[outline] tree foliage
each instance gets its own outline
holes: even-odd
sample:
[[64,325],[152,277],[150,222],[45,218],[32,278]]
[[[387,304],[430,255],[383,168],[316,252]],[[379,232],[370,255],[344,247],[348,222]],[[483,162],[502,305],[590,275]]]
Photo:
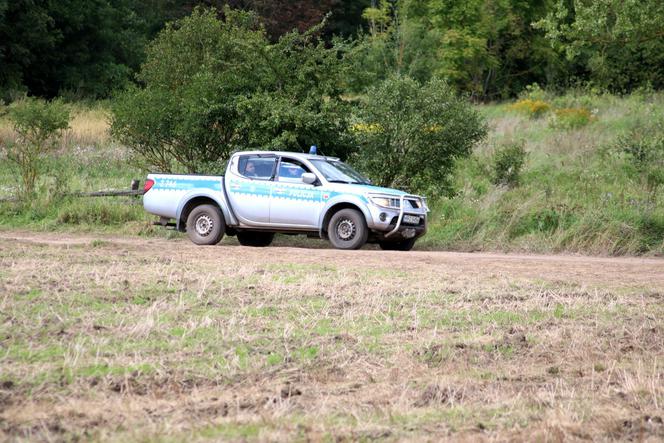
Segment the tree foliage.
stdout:
[[457,89],[480,99],[497,98],[514,95],[533,82],[557,78],[564,70],[555,60],[555,54],[543,37],[543,33],[532,28],[530,23],[545,16],[548,0],[531,1],[519,0],[402,0],[395,2],[383,0],[365,11],[364,15],[372,31],[363,37],[357,65],[367,69],[357,72],[364,84],[370,84],[377,79],[383,79],[392,74],[408,75],[420,81],[426,81],[434,75],[445,78]]
[[164,0],[147,2],[140,0],[62,0],[58,1],[0,0],[0,98],[11,99],[15,90],[38,96],[105,97],[133,80],[145,58],[146,44],[169,22],[188,16],[199,5],[214,6],[222,20],[225,6],[254,12],[270,43],[277,43],[282,36],[296,30],[301,34],[328,16],[326,26],[316,30],[329,49],[335,36],[352,37],[355,68],[347,73],[345,83],[353,93],[361,93],[369,86],[394,74],[406,75],[425,83],[433,76],[443,77],[455,88],[478,100],[492,100],[516,96],[528,85],[537,83],[550,89],[588,84],[613,91],[628,91],[642,86],[663,87],[664,58],[663,9],[659,0],[324,0]]
[[277,148],[302,150],[317,142],[326,153],[345,156],[352,146],[347,136],[346,105],[340,98],[341,91],[338,87],[344,64],[336,48],[327,48],[315,38],[316,29],[303,33],[294,31],[281,37],[276,44],[271,44],[254,14],[225,8],[223,20],[218,19],[215,9],[195,9],[192,15],[167,26],[148,48],[146,61],[137,77],[146,87],[132,87],[118,97],[113,113],[112,130],[115,137],[131,148],[148,165],[167,171],[182,169],[188,172],[206,171],[224,161],[233,150]]
[[30,0],[0,0],[0,94],[6,95],[13,90],[25,89],[33,95],[52,97],[66,92],[79,96],[103,97],[129,80],[142,59],[143,48],[147,40],[145,19],[137,14],[140,2],[136,0],[117,0],[110,2],[103,0],[62,0],[50,2],[37,2]]
[[449,190],[449,179],[455,159],[468,155],[475,144],[486,136],[487,128],[480,115],[444,81],[435,78],[424,84],[403,76],[393,76],[369,90],[358,112],[358,121],[354,127],[361,147],[353,160],[380,185],[402,187],[415,191]]
[[565,57],[582,65],[591,73],[590,79],[602,88],[617,91],[622,91],[647,84],[657,88],[664,88],[664,8],[660,0],[578,0],[568,1],[558,0],[545,17],[536,23],[535,27],[546,31],[546,37],[557,52]]

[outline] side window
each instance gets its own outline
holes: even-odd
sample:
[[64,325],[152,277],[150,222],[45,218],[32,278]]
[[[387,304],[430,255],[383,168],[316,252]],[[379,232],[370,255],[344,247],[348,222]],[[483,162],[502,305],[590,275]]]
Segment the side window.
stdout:
[[303,165],[296,161],[290,159],[286,159],[282,158],[279,168],[278,180],[281,182],[298,183],[302,182],[301,178],[302,174],[310,171]]
[[242,175],[249,178],[263,180],[268,180],[272,178],[277,161],[276,157],[263,157],[255,155],[248,155],[246,156],[241,156],[238,163],[238,172]]

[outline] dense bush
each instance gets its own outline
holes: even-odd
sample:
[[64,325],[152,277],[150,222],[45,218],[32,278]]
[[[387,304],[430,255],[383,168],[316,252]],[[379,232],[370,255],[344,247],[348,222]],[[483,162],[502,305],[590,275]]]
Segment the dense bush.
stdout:
[[116,139],[128,146],[145,165],[165,171],[210,172],[220,169],[224,159],[234,150],[276,148],[302,151],[312,144],[318,144],[326,154],[345,157],[352,147],[347,128],[348,104],[341,99],[340,79],[344,64],[336,47],[327,48],[315,38],[316,28],[303,34],[296,32],[285,35],[275,45],[269,42],[255,15],[227,9],[221,22],[214,10],[196,9],[190,16],[168,26],[148,47],[146,62],[138,75],[145,88],[133,87],[119,96],[113,109],[112,132]]
[[357,115],[358,123],[354,128],[361,147],[354,161],[380,185],[403,187],[415,191],[449,191],[452,168],[455,159],[467,156],[475,144],[486,136],[487,130],[485,122],[466,100],[459,98],[448,84],[441,80],[435,79],[422,85],[409,77],[394,76],[370,89],[360,107]]

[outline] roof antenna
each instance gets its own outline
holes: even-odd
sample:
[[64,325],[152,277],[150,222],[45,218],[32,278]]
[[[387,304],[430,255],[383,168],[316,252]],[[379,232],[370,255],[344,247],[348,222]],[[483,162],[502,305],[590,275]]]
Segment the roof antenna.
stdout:
[[317,155],[317,146],[315,145],[311,145],[309,152],[310,155]]

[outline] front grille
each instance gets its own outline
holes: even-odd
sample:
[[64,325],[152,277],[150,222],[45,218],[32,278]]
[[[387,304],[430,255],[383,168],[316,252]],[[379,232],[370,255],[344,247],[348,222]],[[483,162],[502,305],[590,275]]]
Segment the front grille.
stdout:
[[406,199],[410,207],[417,209],[421,208],[421,204],[419,200],[411,199]]

